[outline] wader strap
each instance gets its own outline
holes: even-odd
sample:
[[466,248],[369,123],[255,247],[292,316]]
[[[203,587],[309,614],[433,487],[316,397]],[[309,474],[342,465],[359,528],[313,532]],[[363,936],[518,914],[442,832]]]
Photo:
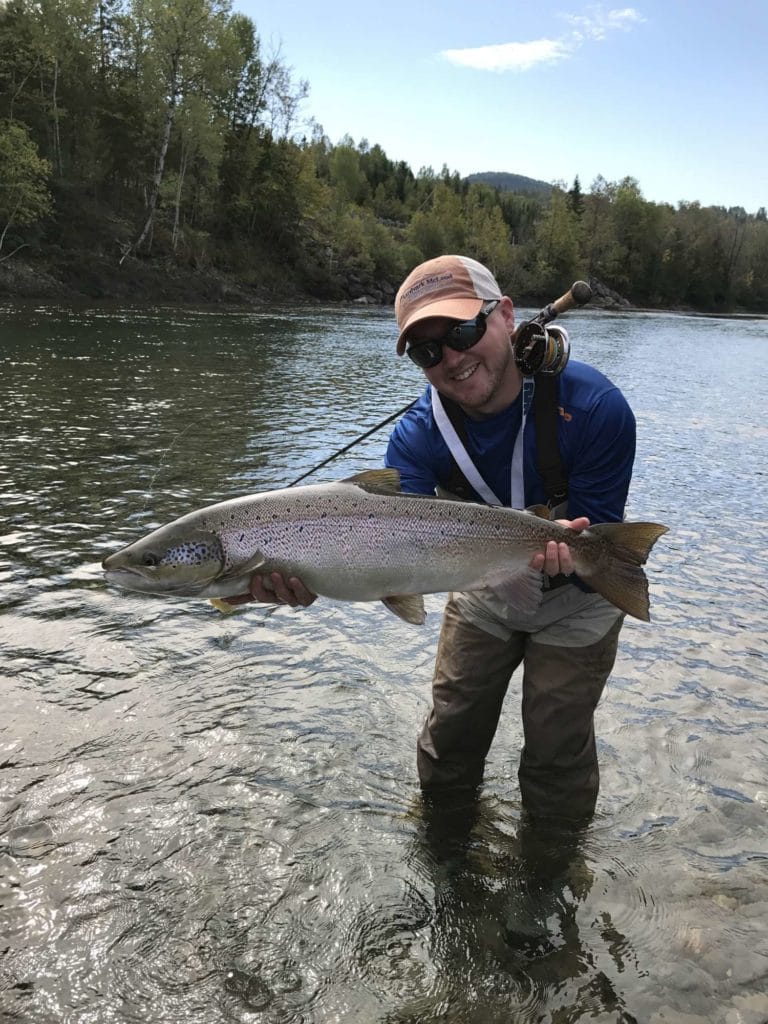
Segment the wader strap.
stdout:
[[550,508],[554,509],[566,502],[568,494],[568,485],[561,459],[558,440],[558,424],[559,418],[558,401],[559,393],[558,380],[556,376],[540,374],[536,378],[536,387],[534,403],[534,413],[539,471],[541,475]]
[[[558,436],[559,414],[559,382],[556,376],[539,374],[536,378],[536,388],[534,404],[534,419],[536,431],[538,469],[541,475],[549,507],[552,511],[552,518],[567,518],[567,506],[568,486],[560,454]],[[552,577],[545,577],[544,589],[550,591],[566,585],[573,581],[562,573]]]

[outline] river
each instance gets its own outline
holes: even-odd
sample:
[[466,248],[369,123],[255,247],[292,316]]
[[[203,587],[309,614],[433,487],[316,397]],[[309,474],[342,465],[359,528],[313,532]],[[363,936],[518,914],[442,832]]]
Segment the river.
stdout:
[[[665,522],[670,528],[649,559],[652,623],[626,621],[614,674],[596,716],[602,788],[595,820],[573,848],[525,849],[515,768],[521,744],[518,679],[514,678],[491,755],[477,821],[461,860],[436,857],[415,782],[415,737],[427,708],[442,597],[427,597],[427,626],[409,627],[382,607],[318,601],[308,610],[255,606],[226,617],[203,601],[154,599],[106,588],[98,565],[105,554],[171,518],[211,501],[287,483],[414,398],[421,386],[417,368],[395,357],[391,310],[292,306],[249,311],[28,306],[0,308],[0,1020],[28,1024],[241,1024],[599,1022],[762,1024],[768,1019],[768,431],[765,394],[768,322],[659,314],[571,313],[567,319],[574,356],[596,365],[621,387],[638,416],[638,452],[627,517]],[[317,474],[328,480],[381,464],[384,429]],[[549,940],[534,951],[518,938],[526,913],[545,921]],[[543,881],[539,866],[558,863]]]

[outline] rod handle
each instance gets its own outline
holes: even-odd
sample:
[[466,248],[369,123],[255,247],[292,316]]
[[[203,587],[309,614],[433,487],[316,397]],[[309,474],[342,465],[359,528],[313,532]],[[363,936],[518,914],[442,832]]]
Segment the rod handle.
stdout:
[[553,312],[552,320],[553,318],[577,306],[581,306],[589,302],[592,296],[592,290],[587,282],[579,280],[575,282],[567,292],[552,303],[550,308]]

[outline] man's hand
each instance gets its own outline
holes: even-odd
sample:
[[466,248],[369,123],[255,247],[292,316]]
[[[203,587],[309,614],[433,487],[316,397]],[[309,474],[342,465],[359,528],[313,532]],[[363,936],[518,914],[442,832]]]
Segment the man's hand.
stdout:
[[295,577],[284,578],[280,573],[274,572],[267,576],[255,574],[251,579],[248,593],[226,598],[227,603],[233,605],[239,605],[253,601],[274,604],[284,604],[293,607],[302,606],[306,607],[315,601],[317,595],[307,589],[301,580]]
[[[566,542],[549,541],[546,546],[546,551],[533,556],[530,564],[533,569],[544,572],[551,577],[560,574],[571,575],[575,570],[570,549]],[[562,519],[556,521],[561,525],[580,532],[589,526],[590,520],[585,517],[580,517],[571,521]]]

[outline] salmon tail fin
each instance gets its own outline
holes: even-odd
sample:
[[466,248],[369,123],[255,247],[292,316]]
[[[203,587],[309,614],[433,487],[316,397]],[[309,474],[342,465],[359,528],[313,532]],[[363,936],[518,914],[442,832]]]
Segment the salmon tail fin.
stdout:
[[591,587],[624,612],[643,621],[650,621],[648,580],[641,566],[645,564],[652,548],[658,538],[668,531],[668,527],[654,523],[638,522],[599,524],[590,527],[588,532],[607,542],[610,556],[610,564],[605,571],[590,574],[579,567],[576,571],[588,582]]

